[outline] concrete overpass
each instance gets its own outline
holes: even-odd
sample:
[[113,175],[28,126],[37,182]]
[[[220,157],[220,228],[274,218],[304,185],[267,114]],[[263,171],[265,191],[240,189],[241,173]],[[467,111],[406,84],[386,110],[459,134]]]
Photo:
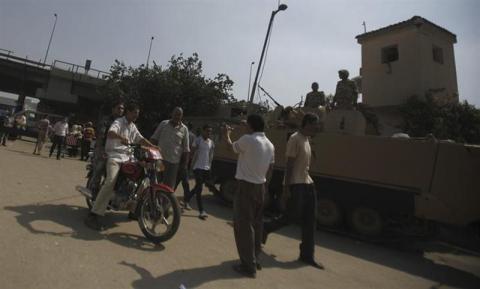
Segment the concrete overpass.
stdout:
[[64,112],[73,112],[71,108],[78,106],[89,106],[97,104],[103,100],[102,96],[98,92],[98,88],[105,83],[105,79],[109,73],[94,69],[87,69],[83,66],[78,65],[62,61],[56,60],[50,65],[20,57],[14,56],[9,52],[5,53],[0,52],[0,91],[3,91],[19,95],[18,103],[22,105],[26,96],[33,97],[40,99],[42,103],[46,103],[58,107],[70,108]]

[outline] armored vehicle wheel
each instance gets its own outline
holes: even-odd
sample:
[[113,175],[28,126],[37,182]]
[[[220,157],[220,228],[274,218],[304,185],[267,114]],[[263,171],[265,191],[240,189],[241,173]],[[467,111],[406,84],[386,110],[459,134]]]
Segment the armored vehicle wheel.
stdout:
[[317,222],[319,226],[336,227],[341,223],[342,219],[342,213],[336,202],[333,201],[333,200],[321,198],[317,201]]
[[225,202],[229,204],[233,204],[233,202],[235,194],[237,187],[237,182],[233,179],[228,179],[223,182],[220,187],[220,191],[221,197]]
[[350,215],[350,224],[355,232],[363,235],[370,236],[374,236],[378,235],[382,232],[383,226],[383,222],[382,217],[379,212],[374,209],[369,208],[365,207],[357,207],[353,209]]

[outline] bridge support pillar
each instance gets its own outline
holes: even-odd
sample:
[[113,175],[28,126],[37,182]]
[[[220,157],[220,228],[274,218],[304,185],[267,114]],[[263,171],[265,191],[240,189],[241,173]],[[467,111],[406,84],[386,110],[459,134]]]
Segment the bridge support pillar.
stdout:
[[15,109],[15,113],[16,112],[23,110],[24,108],[25,101],[26,95],[22,93],[20,93],[18,97],[17,102]]

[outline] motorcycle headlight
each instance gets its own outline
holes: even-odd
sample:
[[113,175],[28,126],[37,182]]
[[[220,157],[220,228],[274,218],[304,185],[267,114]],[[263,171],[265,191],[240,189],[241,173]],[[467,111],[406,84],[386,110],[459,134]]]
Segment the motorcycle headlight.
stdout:
[[156,164],[155,165],[157,172],[163,172],[165,169],[165,167],[162,161],[163,160],[156,160]]

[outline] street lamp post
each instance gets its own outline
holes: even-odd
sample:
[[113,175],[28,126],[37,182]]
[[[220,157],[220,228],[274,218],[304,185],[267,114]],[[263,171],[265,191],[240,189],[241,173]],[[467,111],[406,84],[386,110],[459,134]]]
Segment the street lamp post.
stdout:
[[252,61],[250,66],[249,79],[248,87],[247,96],[247,102],[249,98],[250,89],[251,81],[252,68],[255,63],[256,62]]
[[277,10],[273,11],[272,12],[269,23],[261,55],[258,66],[257,65],[257,70],[253,86],[251,92],[249,102],[253,103],[254,96],[257,85],[259,74],[262,64],[265,52],[266,47],[271,30],[271,27],[275,16],[279,11],[283,11],[287,9],[288,6],[285,4],[280,4]]
[[57,21],[57,15],[58,14],[54,13],[55,20],[54,23],[50,38],[47,48],[46,53],[43,64],[45,65],[47,58],[50,46],[52,40],[56,25]]
[[150,45],[149,49],[146,63],[146,67],[148,68],[150,55],[151,51],[152,44],[154,37],[152,36],[151,38]]

